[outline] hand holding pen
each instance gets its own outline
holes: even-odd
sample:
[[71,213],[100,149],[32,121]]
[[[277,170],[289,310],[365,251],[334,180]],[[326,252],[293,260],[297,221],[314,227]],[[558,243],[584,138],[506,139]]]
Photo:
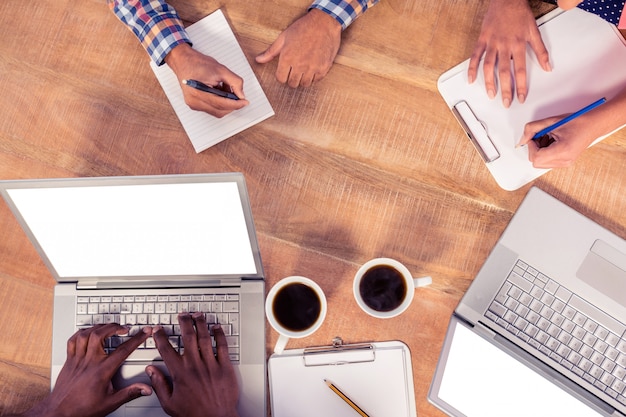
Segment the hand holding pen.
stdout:
[[[234,73],[211,57],[201,54],[186,44],[179,44],[166,57],[165,61],[174,72],[180,82],[186,104],[192,109],[205,112],[219,118],[244,107],[250,103],[244,97],[243,86],[243,79]],[[204,91],[198,88],[198,82],[211,89],[220,86],[217,90],[232,94],[238,98],[237,100],[219,95],[215,93]],[[188,81],[193,79],[194,83]],[[189,82],[186,86],[185,81]]]
[[529,159],[535,168],[551,168],[568,166],[597,138],[602,134],[594,120],[595,115],[590,112],[607,101],[604,97],[567,116],[558,116],[532,122],[526,124],[522,138],[517,146],[528,145]]

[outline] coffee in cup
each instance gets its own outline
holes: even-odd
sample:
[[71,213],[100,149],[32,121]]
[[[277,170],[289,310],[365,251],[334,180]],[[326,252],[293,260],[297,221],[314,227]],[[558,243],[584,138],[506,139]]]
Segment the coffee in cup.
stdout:
[[327,306],[326,299],[322,290],[314,281],[304,277],[293,276],[282,279],[271,289],[267,297],[265,307],[266,315],[270,324],[280,335],[274,351],[279,354],[283,352],[289,338],[299,338],[308,336],[317,330],[321,325],[325,317]]
[[399,262],[388,258],[378,258],[369,261],[360,268],[355,276],[353,288],[354,295],[358,305],[367,313],[378,318],[390,318],[398,315],[407,309],[413,300],[415,288],[428,285],[432,282],[431,277],[426,277],[414,279],[406,267]]

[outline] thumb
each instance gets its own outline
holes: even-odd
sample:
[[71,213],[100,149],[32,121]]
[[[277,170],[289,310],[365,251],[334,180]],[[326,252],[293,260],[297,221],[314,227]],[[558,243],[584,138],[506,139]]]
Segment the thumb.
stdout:
[[156,367],[152,366],[146,366],[146,374],[150,377],[152,386],[162,406],[170,400],[172,393],[172,389],[165,377],[162,371]]
[[148,396],[152,394],[152,389],[148,385],[141,383],[136,383],[124,388],[119,390],[111,395],[109,398],[109,407],[112,412],[124,404],[142,396]]
[[262,53],[256,57],[256,62],[262,64],[268,63],[280,54],[284,45],[284,38],[282,33],[271,46],[266,50]]
[[532,139],[536,133],[549,126],[553,125],[557,121],[561,119],[558,117],[551,117],[551,118],[530,122],[525,125],[522,137],[516,146],[516,148],[528,144]]

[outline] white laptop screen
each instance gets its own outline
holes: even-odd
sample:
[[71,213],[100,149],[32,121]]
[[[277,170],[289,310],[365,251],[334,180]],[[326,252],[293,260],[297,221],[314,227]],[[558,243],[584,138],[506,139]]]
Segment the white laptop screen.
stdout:
[[129,184],[119,185],[8,189],[7,191],[29,229],[61,280],[76,277],[112,277],[194,275],[236,275],[257,274],[255,260],[237,182],[199,182],[195,183],[155,184]]
[[445,365],[445,369],[438,396],[442,400],[468,417],[526,417],[531,416],[536,417],[547,416],[588,417],[601,415],[579,400],[466,327],[458,324],[454,326],[453,339]]

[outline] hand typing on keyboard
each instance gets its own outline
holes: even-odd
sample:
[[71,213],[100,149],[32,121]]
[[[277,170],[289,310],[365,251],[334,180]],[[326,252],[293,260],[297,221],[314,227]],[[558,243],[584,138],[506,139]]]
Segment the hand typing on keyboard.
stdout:
[[[218,354],[214,353],[209,328],[203,313],[190,314],[184,313],[178,316],[182,341],[186,347],[181,355],[174,349],[162,327],[144,327],[107,354],[104,343],[111,338],[128,334],[130,329],[115,323],[103,324],[79,330],[68,341],[66,362],[50,395],[32,408],[19,416],[24,417],[104,417],[126,403],[143,395],[151,395],[153,388],[167,414],[172,416],[201,417],[237,417],[238,386],[229,355],[227,339],[221,327],[215,324],[212,328]],[[114,389],[111,381],[118,369],[131,353],[153,336],[157,348],[171,374],[171,385],[159,369],[149,365],[145,370],[150,377],[153,387],[142,383],[136,383],[118,390]]]
[[162,372],[154,366],[149,366],[145,369],[151,379],[153,387],[165,412],[174,417],[180,416],[191,417],[199,416],[206,417],[234,417],[238,415],[236,409],[239,394],[238,387],[233,367],[229,357],[227,341],[221,326],[215,324],[212,328],[216,344],[217,354],[214,353],[207,322],[203,313],[188,314],[184,313],[178,316],[184,353],[180,355],[172,346],[167,335],[159,325],[154,328],[153,339],[171,375],[171,385],[165,378]]
[[108,324],[80,330],[71,337],[67,344],[67,359],[60,373],[53,390],[48,397],[28,411],[23,416],[49,417],[54,416],[87,416],[91,417],[104,416],[112,412],[125,403],[142,395],[151,395],[152,389],[147,385],[138,383],[116,391],[112,388],[111,379],[129,354],[147,339],[153,331],[149,326],[134,336],[108,356],[104,351],[103,344],[105,339],[114,335],[127,334],[128,329],[117,324]]

